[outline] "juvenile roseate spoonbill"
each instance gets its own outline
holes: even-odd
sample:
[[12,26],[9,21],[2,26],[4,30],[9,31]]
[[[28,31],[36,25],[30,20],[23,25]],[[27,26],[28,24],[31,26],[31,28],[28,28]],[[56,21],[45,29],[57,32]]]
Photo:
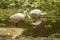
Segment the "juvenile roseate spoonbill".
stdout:
[[[34,15],[38,16],[48,14],[46,12],[42,13],[41,10],[37,9],[35,9],[31,11],[28,13]],[[41,24],[42,21],[39,17],[35,22],[31,23],[31,24],[36,26]]]
[[10,15],[10,19],[12,19],[16,20],[16,22],[15,26],[17,26],[19,20],[23,20],[25,17],[25,15],[21,13],[17,13],[15,14],[11,16]]
[[42,13],[41,10],[37,9],[35,9],[31,11],[30,10],[29,14],[37,15],[38,16],[48,14],[46,12]]
[[24,19],[25,17],[25,15],[21,13],[17,13],[15,14],[11,16],[10,15],[10,19],[13,19],[18,21]]
[[29,14],[31,14],[39,16],[41,12],[41,10],[37,9],[35,9],[29,12]]

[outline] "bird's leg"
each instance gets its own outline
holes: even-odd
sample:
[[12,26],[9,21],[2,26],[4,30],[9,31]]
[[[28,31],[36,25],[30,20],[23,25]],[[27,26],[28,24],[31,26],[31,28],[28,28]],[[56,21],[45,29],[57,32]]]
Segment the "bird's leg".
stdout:
[[16,20],[15,26],[17,27],[18,25],[18,21]]
[[15,24],[16,28],[18,26],[18,22],[16,22]]

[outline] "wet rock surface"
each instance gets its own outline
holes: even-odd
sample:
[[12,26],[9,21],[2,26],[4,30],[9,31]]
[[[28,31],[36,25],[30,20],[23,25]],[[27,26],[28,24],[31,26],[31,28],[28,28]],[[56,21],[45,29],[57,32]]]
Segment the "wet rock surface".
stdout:
[[15,39],[15,38],[23,33],[24,29],[20,28],[0,28],[0,40],[10,40]]

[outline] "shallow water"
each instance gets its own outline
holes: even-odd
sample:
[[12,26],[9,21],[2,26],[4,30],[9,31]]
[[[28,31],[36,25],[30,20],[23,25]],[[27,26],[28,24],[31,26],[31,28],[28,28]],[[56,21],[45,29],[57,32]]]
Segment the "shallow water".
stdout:
[[[13,25],[8,24],[8,27],[5,28],[24,28],[28,30],[25,30],[22,34],[26,36],[30,36],[37,37],[47,37],[51,35],[52,34],[56,33],[60,33],[60,22],[58,21],[59,22],[52,23],[52,27],[49,29],[45,29],[44,25],[42,24],[38,26],[35,26],[23,23],[18,23],[18,25],[16,27],[14,23],[14,25],[12,24]],[[9,27],[9,25],[10,25],[10,26]]]

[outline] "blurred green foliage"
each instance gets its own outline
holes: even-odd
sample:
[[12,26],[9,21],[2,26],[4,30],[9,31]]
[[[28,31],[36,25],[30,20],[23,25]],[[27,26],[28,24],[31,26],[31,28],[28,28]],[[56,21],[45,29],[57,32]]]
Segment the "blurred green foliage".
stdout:
[[47,20],[47,21],[50,20],[51,22],[55,22],[59,20],[60,20],[60,8],[59,10],[60,6],[60,2],[56,2],[53,0],[0,0],[0,20],[2,21],[4,18],[4,21],[9,20],[9,17],[13,14],[17,13],[18,12],[22,12],[26,9],[32,10],[33,9],[39,9],[43,11],[43,12],[47,12],[47,15],[45,16],[41,16],[41,18],[43,18]]
[[60,38],[60,33],[55,33],[53,34],[52,34],[48,37],[53,38]]
[[[60,22],[60,1],[58,0],[54,1],[56,0],[0,0],[0,25],[1,27],[4,26],[6,27],[7,26],[10,24],[14,24],[16,22],[12,22],[9,17],[14,14],[18,12],[22,12],[27,9],[31,10],[35,9],[39,9],[43,11],[41,12],[47,12],[47,15],[43,16],[40,17],[44,20],[43,23],[44,27],[48,30],[49,28],[54,27],[51,25],[57,22]],[[26,19],[25,21],[27,21]],[[32,20],[31,19],[31,21],[32,21]]]

